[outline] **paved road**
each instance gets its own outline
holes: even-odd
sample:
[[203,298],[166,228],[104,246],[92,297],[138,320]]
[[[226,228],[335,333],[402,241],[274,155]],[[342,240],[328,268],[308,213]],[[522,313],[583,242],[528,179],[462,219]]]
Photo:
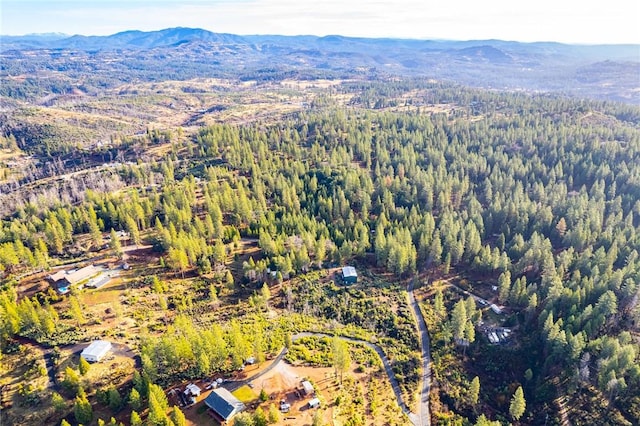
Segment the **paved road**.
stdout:
[[[403,399],[402,396],[399,384],[394,374],[389,360],[380,346],[367,341],[343,336],[338,336],[342,339],[354,343],[361,343],[373,349],[381,359],[392,386],[398,404],[402,410],[410,419],[413,425],[420,425],[418,416],[410,411]],[[292,341],[294,341],[304,337],[333,337],[332,335],[314,332],[303,332],[292,336]]]
[[413,309],[415,318],[417,322],[419,332],[422,354],[422,390],[420,394],[420,402],[418,412],[418,421],[413,424],[424,426],[430,426],[431,422],[429,407],[429,396],[431,384],[431,367],[430,346],[428,331],[422,313],[413,293],[413,288],[415,280],[412,280],[408,288],[408,296],[410,304]]

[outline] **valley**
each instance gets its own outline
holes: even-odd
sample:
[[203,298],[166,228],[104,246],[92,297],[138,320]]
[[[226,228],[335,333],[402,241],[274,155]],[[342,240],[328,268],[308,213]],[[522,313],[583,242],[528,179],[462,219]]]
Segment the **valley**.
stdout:
[[[245,37],[177,29],[46,41],[4,38],[0,120],[0,391],[2,424],[215,425],[226,415],[213,401],[216,395],[243,404],[229,424],[422,425],[566,424],[635,425],[640,420],[639,309],[640,258],[640,116],[631,71],[638,68],[626,47],[615,48],[607,60],[601,50],[557,45],[476,44],[345,38]],[[549,82],[545,76],[502,78],[524,64],[525,53],[544,48],[573,59]],[[113,347],[100,361],[87,363],[81,353],[93,340],[107,340]],[[467,65],[455,71],[437,71],[439,61]],[[579,62],[589,76],[567,80]],[[550,57],[538,56],[546,73],[555,73]],[[606,80],[593,70],[606,59]]]

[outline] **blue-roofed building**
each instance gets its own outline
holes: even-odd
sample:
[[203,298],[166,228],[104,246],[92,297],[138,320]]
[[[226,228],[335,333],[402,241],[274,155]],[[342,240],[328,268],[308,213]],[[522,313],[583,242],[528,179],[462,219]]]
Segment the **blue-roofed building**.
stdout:
[[219,388],[213,390],[207,397],[204,402],[209,409],[209,412],[215,420],[221,423],[227,422],[237,414],[246,408],[244,404],[234,396],[226,388]]

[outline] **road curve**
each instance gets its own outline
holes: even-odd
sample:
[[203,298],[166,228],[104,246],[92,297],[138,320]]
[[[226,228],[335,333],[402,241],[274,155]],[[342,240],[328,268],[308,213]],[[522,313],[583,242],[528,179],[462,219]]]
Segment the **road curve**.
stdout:
[[281,362],[289,350],[285,347],[280,352],[271,362],[270,365],[261,371],[251,376],[241,380],[228,382],[225,386],[229,391],[233,391],[251,382],[256,380],[270,371],[274,368]]
[[[343,336],[337,336],[340,338],[348,342],[364,344],[375,351],[382,361],[387,375],[388,376],[398,404],[402,410],[408,417],[413,425],[417,426],[421,425],[418,416],[410,411],[407,405],[403,400],[399,384],[394,374],[389,360],[380,346],[364,340]],[[304,337],[334,337],[333,335],[317,332],[301,332],[292,336],[292,342]]]
[[420,403],[418,409],[418,415],[419,421],[413,424],[424,426],[431,426],[431,421],[429,407],[429,398],[431,383],[431,368],[430,345],[428,330],[422,313],[413,293],[414,279],[409,285],[407,291],[409,302],[413,309],[418,328],[421,346],[422,358],[422,389],[420,395]]

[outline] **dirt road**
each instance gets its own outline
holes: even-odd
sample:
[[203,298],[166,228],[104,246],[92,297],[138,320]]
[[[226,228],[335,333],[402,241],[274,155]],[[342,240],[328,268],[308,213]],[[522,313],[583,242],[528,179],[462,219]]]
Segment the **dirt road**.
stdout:
[[420,338],[422,357],[422,389],[420,395],[420,401],[417,418],[414,424],[424,426],[430,426],[431,422],[429,407],[429,396],[431,384],[431,369],[430,344],[428,330],[418,303],[415,297],[413,290],[415,279],[408,286],[408,294],[409,302],[412,307],[417,324]]

